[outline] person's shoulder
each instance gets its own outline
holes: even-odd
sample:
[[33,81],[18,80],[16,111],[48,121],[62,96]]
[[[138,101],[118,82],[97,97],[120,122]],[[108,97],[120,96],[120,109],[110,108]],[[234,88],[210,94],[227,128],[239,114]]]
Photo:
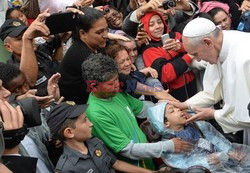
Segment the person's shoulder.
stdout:
[[103,101],[102,100],[92,95],[94,94],[90,93],[89,96],[87,103],[88,105],[88,109],[87,110],[97,109],[95,108],[99,107],[100,104],[98,103]]
[[68,159],[68,155],[64,153],[60,156],[60,157],[57,163],[56,168],[62,168],[62,167]]
[[96,137],[92,137],[86,141],[88,144],[95,145],[99,144],[103,145],[103,142],[99,139]]
[[[77,58],[78,59],[87,58],[92,52],[87,46],[85,43],[80,40],[76,40],[69,48],[65,55],[63,61],[66,58],[67,61],[71,61],[70,60],[75,62]],[[76,56],[77,54],[77,57],[72,58],[72,56]]]
[[105,145],[100,139],[96,137],[93,137],[91,138],[86,141],[88,148],[89,146],[90,153],[91,151],[94,152],[96,153],[94,154],[99,154],[95,152],[100,152],[99,151],[103,153],[109,152],[108,151],[108,150]]
[[68,160],[68,155],[64,153],[60,156],[60,157],[56,165],[55,171],[58,172],[65,172],[65,164],[67,169],[69,163],[70,163]]

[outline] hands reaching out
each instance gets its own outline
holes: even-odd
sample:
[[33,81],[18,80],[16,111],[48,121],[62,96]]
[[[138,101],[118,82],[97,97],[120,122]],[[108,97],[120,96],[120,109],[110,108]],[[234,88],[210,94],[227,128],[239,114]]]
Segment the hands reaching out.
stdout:
[[154,69],[150,67],[147,67],[140,70],[140,72],[141,72],[145,75],[147,76],[148,74],[153,78],[158,78],[158,72]]
[[60,92],[58,84],[59,80],[61,77],[60,73],[56,73],[55,75],[54,73],[48,81],[47,89],[49,97],[50,96],[52,95],[55,100],[58,101],[60,97]]
[[137,41],[137,43],[140,47],[144,45],[144,44],[147,45],[150,43],[148,42],[152,40],[151,39],[148,35],[144,29],[143,27],[142,29],[138,30],[135,40]]
[[250,2],[246,0],[244,0],[242,3],[241,8],[240,6],[240,10],[243,12],[248,11],[250,10]]
[[193,110],[197,113],[188,119],[187,120],[186,122],[187,124],[190,123],[197,121],[203,120],[207,120],[212,119],[214,118],[214,114],[215,110],[211,108],[195,108],[195,110]]

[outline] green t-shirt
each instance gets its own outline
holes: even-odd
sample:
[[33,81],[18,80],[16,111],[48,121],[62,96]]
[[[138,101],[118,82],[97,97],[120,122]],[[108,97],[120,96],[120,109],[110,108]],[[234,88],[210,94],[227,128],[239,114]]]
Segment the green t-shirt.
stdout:
[[[118,153],[129,144],[132,139],[134,143],[147,143],[146,136],[139,127],[136,120],[136,116],[141,112],[143,106],[143,102],[139,100],[134,98],[128,94],[124,92],[116,94],[116,96],[109,100],[100,99],[96,97],[91,93],[89,96],[88,102],[89,106],[86,112],[88,118],[93,124],[92,134],[102,140],[105,144],[107,146],[116,153]],[[145,159],[144,162],[147,168],[154,169],[153,163],[151,159]],[[135,161],[119,157],[121,159],[129,162],[135,165]]]

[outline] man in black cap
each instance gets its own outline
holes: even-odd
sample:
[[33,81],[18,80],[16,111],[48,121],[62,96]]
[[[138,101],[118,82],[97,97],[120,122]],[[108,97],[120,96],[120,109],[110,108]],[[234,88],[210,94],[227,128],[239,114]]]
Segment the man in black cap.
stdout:
[[114,169],[124,172],[141,173],[139,172],[148,173],[152,172],[152,171],[141,168],[116,159],[116,158],[105,146],[99,139],[95,137],[91,138],[91,133],[93,124],[87,119],[85,112],[87,105],[77,105],[73,102],[68,101],[55,106],[51,111],[47,121],[49,127],[50,127],[52,138],[57,139],[63,142],[64,146],[64,152],[57,163],[56,168],[56,172],[80,172],[103,173],[115,173]]
[[53,74],[57,72],[58,66],[58,62],[52,59],[53,55],[53,50],[61,45],[61,40],[58,35],[57,38],[52,41],[41,44],[36,48],[34,42],[34,38],[40,36],[48,36],[49,30],[43,21],[50,13],[44,13],[39,15],[35,21],[28,27],[23,22],[18,19],[9,19],[4,22],[0,29],[0,37],[4,44],[5,49],[12,54],[11,58],[8,61],[8,63],[16,65],[24,74],[30,87],[38,89],[38,94],[43,96],[47,95],[47,84],[48,80]]

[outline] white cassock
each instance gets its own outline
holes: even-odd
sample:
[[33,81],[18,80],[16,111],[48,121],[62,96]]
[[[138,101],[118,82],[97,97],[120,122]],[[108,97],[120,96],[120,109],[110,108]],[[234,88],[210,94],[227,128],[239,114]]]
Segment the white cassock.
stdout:
[[222,109],[216,110],[214,115],[216,120],[222,128],[225,133],[229,133],[244,130],[244,143],[250,145],[250,118],[249,113],[247,107],[250,102],[250,33],[246,33],[237,31],[223,31],[223,42],[222,46],[217,63],[212,65],[208,64],[205,72],[203,84],[205,89],[186,101],[191,108],[198,107],[209,107],[213,105],[222,99],[224,100],[224,105]]

